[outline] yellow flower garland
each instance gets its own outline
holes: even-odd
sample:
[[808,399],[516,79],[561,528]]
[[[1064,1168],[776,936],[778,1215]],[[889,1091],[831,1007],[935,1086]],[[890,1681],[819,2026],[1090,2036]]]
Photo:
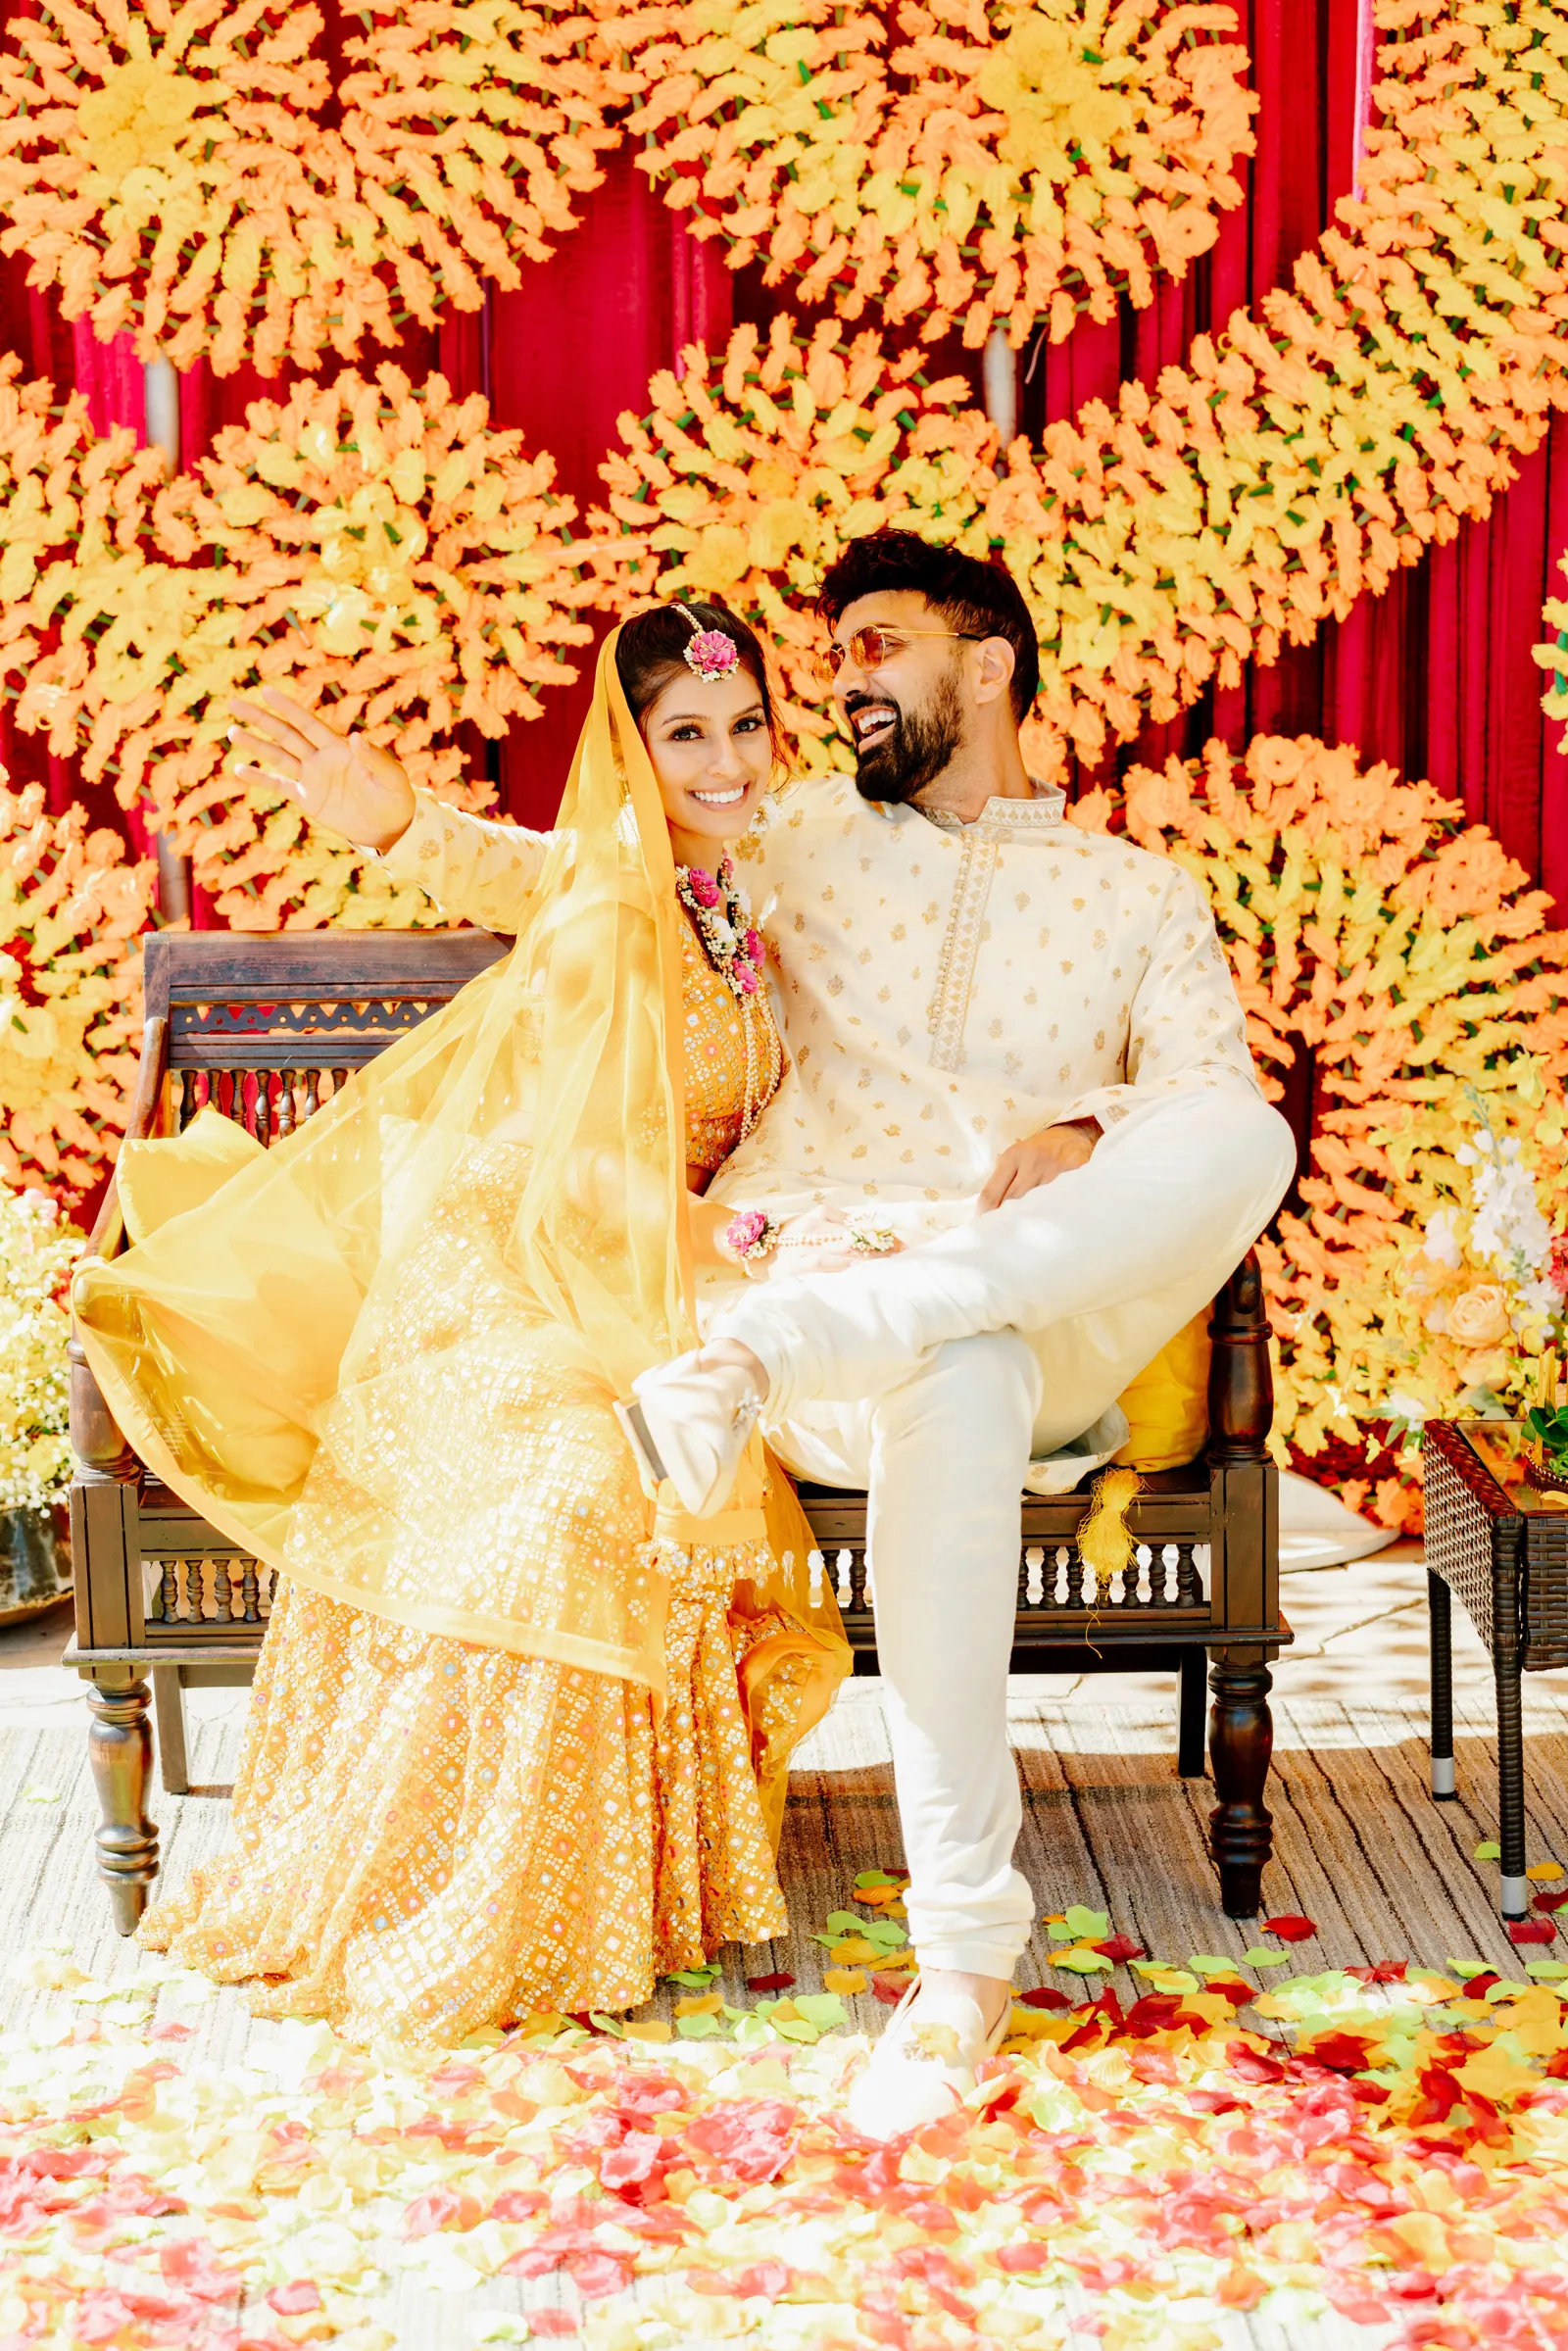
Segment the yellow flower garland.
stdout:
[[1233,162],[1252,150],[1245,52],[1218,36],[1235,28],[1232,7],[1162,0],[997,0],[997,6],[903,6],[896,21],[905,39],[884,63],[885,18],[870,8],[830,6],[828,0],[691,0],[612,16],[601,39],[626,51],[649,91],[627,125],[652,143],[637,159],[700,237],[722,236],[735,269],[760,257],[769,286],[795,277],[803,304],[827,300],[852,323],[873,304],[890,325],[922,313],[927,340],[959,325],[973,348],[1001,321],[1018,348],[1042,318],[1059,342],[1084,311],[1097,321],[1114,317],[1119,297],[1148,306],[1156,269],[1177,277],[1217,238],[1217,213],[1243,201]]
[[[55,741],[84,743],[88,780],[113,769],[122,806],[146,792],[228,923],[239,929],[437,920],[415,890],[396,891],[372,861],[307,829],[292,803],[255,788],[240,791],[223,771],[231,694],[274,682],[394,749],[417,780],[471,808],[490,798],[455,737],[460,728],[497,739],[513,716],[538,714],[538,689],[574,676],[566,655],[592,632],[573,612],[595,590],[566,535],[575,508],[551,490],[552,461],[521,456],[519,434],[488,432],[483,398],[456,401],[439,375],[418,388],[389,365],[371,382],[348,372],[326,387],[298,383],[285,403],[254,402],[244,426],[225,429],[197,476],[181,476],[128,516],[133,554],[58,567],[33,592],[34,631],[5,660],[20,676],[19,722],[53,724]],[[63,640],[55,651],[40,649],[50,624]]]
[[150,922],[156,882],[152,860],[130,863],[117,832],[88,829],[80,807],[51,819],[37,784],[13,794],[0,770],[0,1179],[13,1184],[45,1183],[69,1200],[89,1191],[98,1181],[125,1123],[140,1036],[140,935]]
[[612,112],[624,107],[627,79],[587,53],[581,13],[511,0],[395,0],[367,12],[369,32],[345,43],[346,55],[360,66],[343,83],[344,136],[359,171],[361,196],[408,312],[429,324],[444,301],[466,311],[481,307],[486,276],[505,289],[520,285],[519,259],[547,259],[553,241],[574,223],[571,198],[601,183],[600,156],[622,137]]
[[270,374],[286,361],[313,369],[328,345],[348,357],[367,331],[392,341],[397,334],[343,143],[313,119],[327,94],[326,67],[310,53],[322,25],[318,8],[292,0],[184,0],[128,11],[106,0],[40,0],[37,16],[13,14],[0,54],[0,211],[9,216],[0,250],[30,256],[30,284],[59,287],[66,318],[87,316],[102,339],[129,329],[144,362],[163,356],[183,368],[205,354],[220,374],[247,361]]
[[32,284],[59,286],[66,318],[88,316],[101,338],[128,329],[144,362],[163,356],[182,369],[204,355],[221,375],[247,362],[269,375],[287,364],[314,370],[327,348],[351,360],[366,339],[392,345],[407,315],[431,323],[443,300],[472,311],[483,302],[482,274],[515,287],[518,257],[542,258],[572,219],[569,196],[599,183],[598,154],[620,138],[607,113],[630,85],[582,54],[582,20],[503,0],[426,0],[370,11],[368,33],[345,44],[361,69],[344,79],[342,130],[324,128],[318,116],[329,93],[325,64],[311,53],[323,25],[318,7],[296,0],[170,0],[128,13],[109,0],[40,0],[39,16],[13,15],[0,62],[0,250],[29,255]]
[[[1265,1090],[1279,1099],[1287,1071],[1304,1054],[1314,1071],[1312,1169],[1301,1183],[1303,1213],[1281,1215],[1278,1240],[1261,1244],[1277,1345],[1275,1447],[1310,1462],[1333,1440],[1362,1447],[1369,1425],[1391,1417],[1391,1396],[1412,1384],[1409,1334],[1393,1275],[1456,1181],[1455,1151],[1475,1128],[1466,1088],[1489,1105],[1498,1127],[1561,1136],[1568,1061],[1568,933],[1545,928],[1551,904],[1489,833],[1424,782],[1401,782],[1387,765],[1361,769],[1352,751],[1264,735],[1238,760],[1216,741],[1201,760],[1129,769],[1121,793],[1094,792],[1071,812],[1090,829],[1120,831],[1186,865],[1206,890],[1237,979]],[[1409,1487],[1390,1477],[1371,1499],[1387,1524],[1406,1523]]]
[[[924,386],[910,365],[879,361],[868,336],[841,345],[825,320],[806,345],[777,318],[764,359],[750,328],[738,329],[724,356],[653,380],[649,416],[621,424],[631,450],[604,467],[623,540],[617,596],[648,588],[660,573],[723,588],[772,628],[789,668],[802,624],[781,617],[783,598],[803,595],[844,538],[888,519],[981,555],[1000,551],[1023,585],[1040,632],[1044,682],[1033,753],[1041,773],[1059,772],[1069,748],[1088,761],[1195,700],[1211,679],[1234,685],[1247,659],[1274,660],[1284,639],[1301,643],[1489,506],[1567,396],[1568,15],[1544,0],[1382,0],[1383,108],[1398,127],[1373,133],[1365,196],[1296,269],[1296,289],[1266,295],[1258,318],[1237,312],[1222,342],[1198,337],[1189,367],[1122,386],[1116,414],[1093,401],[1075,422],[1050,426],[1039,454],[1018,440],[1004,454],[957,381]],[[803,719],[808,742],[824,742],[826,722]]]

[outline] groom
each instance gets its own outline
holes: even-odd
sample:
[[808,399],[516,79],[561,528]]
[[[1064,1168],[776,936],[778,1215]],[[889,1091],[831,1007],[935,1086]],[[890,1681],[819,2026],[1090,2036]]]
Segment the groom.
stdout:
[[[1296,1162],[1290,1129],[1259,1094],[1230,975],[1200,888],[1178,864],[1066,822],[1061,795],[1030,781],[1017,734],[1038,687],[1038,646],[1020,591],[1005,569],[891,529],[854,540],[825,576],[819,600],[835,701],[856,752],[856,775],[799,784],[776,808],[748,882],[781,910],[766,924],[779,974],[791,1071],[756,1132],[723,1168],[711,1196],[787,1220],[784,1246],[709,1302],[704,1348],[637,1382],[635,1418],[646,1447],[691,1510],[720,1509],[754,1420],[800,1475],[869,1491],[868,1552],[920,1981],[854,2088],[851,2119],[872,2135],[891,2135],[944,2112],[1002,2034],[1034,1903],[1011,1854],[1022,1815],[1005,1718],[1025,1473],[1086,1433],[1063,1484],[1121,1441],[1115,1398],[1231,1274],[1283,1197]],[[867,1258],[852,1243],[868,1221],[900,1253]]]

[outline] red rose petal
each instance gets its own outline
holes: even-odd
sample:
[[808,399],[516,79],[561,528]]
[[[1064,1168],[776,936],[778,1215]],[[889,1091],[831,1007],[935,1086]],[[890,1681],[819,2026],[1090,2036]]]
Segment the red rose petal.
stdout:
[[1263,1932],[1271,1934],[1283,1940],[1293,1942],[1308,1939],[1316,1935],[1318,1931],[1314,1922],[1299,1914],[1284,1914],[1263,1921]]
[[907,1979],[873,1974],[871,1981],[871,1989],[875,1997],[885,2004],[896,2006],[909,1986]]
[[1089,1946],[1099,1954],[1117,1963],[1121,1963],[1145,1956],[1144,1946],[1133,1938],[1125,1935],[1118,1935]]
[[1550,1917],[1506,1922],[1508,1937],[1515,1945],[1534,1944],[1550,1944],[1555,1938],[1555,1925]]
[[1052,1986],[1037,1986],[1016,1995],[1018,2002],[1030,2008],[1065,2012],[1071,2004],[1066,1994]]
[[780,1972],[746,1978],[747,1988],[754,1993],[768,1993],[786,1991],[795,1984],[796,1979],[791,1973]]

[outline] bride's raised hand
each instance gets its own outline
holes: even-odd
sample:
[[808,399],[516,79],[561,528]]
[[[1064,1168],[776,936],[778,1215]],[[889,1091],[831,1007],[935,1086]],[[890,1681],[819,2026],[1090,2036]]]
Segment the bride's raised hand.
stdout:
[[405,832],[416,811],[415,790],[401,762],[358,734],[342,735],[276,688],[266,687],[259,702],[236,698],[229,707],[236,724],[229,729],[234,774],[240,779],[278,786],[299,805],[310,822],[334,831],[358,846],[375,851],[389,850]]

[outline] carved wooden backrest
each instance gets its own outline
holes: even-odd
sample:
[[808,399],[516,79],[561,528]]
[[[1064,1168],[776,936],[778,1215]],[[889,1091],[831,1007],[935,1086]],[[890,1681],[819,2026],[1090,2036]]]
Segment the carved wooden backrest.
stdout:
[[319,931],[259,938],[235,933],[159,933],[148,939],[145,952],[146,1013],[150,1031],[165,1022],[168,1093],[159,1122],[165,1131],[179,1130],[210,1101],[264,1144],[289,1132],[377,1053],[451,1000],[466,983],[506,954],[509,943],[483,931]]

